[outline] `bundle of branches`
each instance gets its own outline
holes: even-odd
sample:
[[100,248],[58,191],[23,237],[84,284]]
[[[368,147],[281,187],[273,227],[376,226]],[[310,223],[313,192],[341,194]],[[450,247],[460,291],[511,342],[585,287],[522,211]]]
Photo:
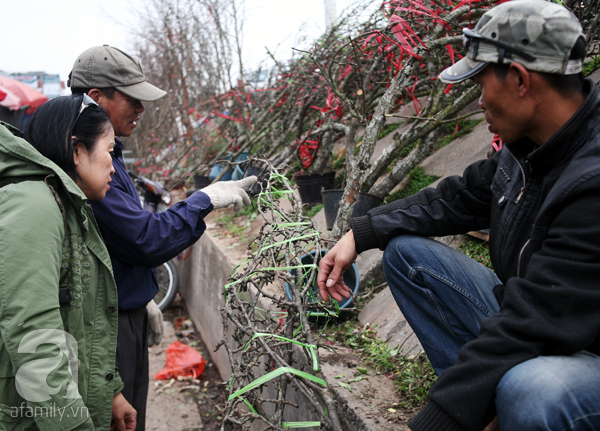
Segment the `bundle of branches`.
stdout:
[[[226,338],[230,338],[230,342],[224,341],[220,344],[226,347],[232,368],[232,375],[229,385],[229,398],[225,408],[222,431],[239,425],[246,429],[257,419],[265,423],[265,429],[281,430],[287,428],[322,426],[328,430],[342,431],[334,401],[320,369],[317,343],[308,322],[308,314],[331,313],[315,297],[312,290],[317,268],[317,259],[300,259],[312,251],[314,256],[320,256],[319,234],[311,220],[303,216],[292,187],[284,176],[280,174],[265,160],[271,172],[258,199],[258,209],[265,222],[254,242],[256,251],[234,269],[230,282],[225,287],[226,302],[222,311]],[[284,408],[299,407],[287,399],[288,389],[299,391],[312,405],[317,421],[284,422]],[[273,284],[287,285],[288,297],[284,298],[269,293],[268,286]],[[303,364],[295,369],[294,363]],[[298,354],[305,356],[299,361]]]

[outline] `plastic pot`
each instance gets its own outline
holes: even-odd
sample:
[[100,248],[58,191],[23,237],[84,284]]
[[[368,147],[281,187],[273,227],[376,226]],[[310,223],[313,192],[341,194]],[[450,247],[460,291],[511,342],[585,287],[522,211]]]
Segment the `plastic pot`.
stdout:
[[321,191],[331,189],[333,188],[335,179],[335,171],[322,174],[315,173],[311,174],[298,174],[294,175],[294,179],[298,188],[301,200],[303,204],[318,204],[323,203],[323,199]]
[[[353,296],[357,295],[360,283],[358,270],[355,264],[352,264],[344,274],[343,278],[345,284],[353,291]],[[316,250],[302,256],[301,260],[302,264],[308,265],[313,263]],[[352,297],[347,299],[344,297],[342,301],[337,301],[340,309],[350,307],[352,304]],[[314,296],[319,296],[319,291],[317,283],[317,277],[315,274],[314,282],[310,293]],[[289,300],[292,300],[291,289],[289,283],[286,283],[286,294]],[[296,276],[297,272],[296,268],[289,271],[294,276]],[[328,251],[321,249],[321,256],[322,258]]]
[[[244,176],[244,172],[245,168],[248,164],[246,163],[240,165],[236,165],[233,169],[232,177],[231,179],[235,181],[242,179]],[[235,161],[238,162],[242,161],[247,160],[250,154],[249,152],[244,151],[237,157]]]
[[[210,181],[210,182],[214,181],[217,177],[225,168],[225,166],[218,164],[217,164],[212,167],[208,177]],[[231,168],[221,179],[220,181],[229,181],[232,179],[232,175],[233,171]]]
[[[332,229],[336,219],[339,208],[339,205],[343,195],[344,190],[333,189],[335,190],[325,190],[322,192],[323,200],[323,206],[325,214],[326,226],[328,230]],[[359,198],[354,207],[351,218],[365,216],[369,210],[383,204],[383,199],[371,194],[360,192]]]

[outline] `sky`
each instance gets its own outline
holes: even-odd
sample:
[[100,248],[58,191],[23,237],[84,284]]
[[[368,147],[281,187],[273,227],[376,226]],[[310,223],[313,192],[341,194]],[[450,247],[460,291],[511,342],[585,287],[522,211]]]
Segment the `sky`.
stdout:
[[[127,51],[132,49],[130,35],[136,24],[136,12],[143,4],[143,0],[2,0],[2,24],[0,28],[0,70],[8,74],[20,72],[43,71],[50,74],[58,74],[65,83],[75,59],[80,53],[93,46],[108,44]],[[243,56],[245,63],[252,66],[267,57],[265,45],[281,60],[292,56],[291,48],[299,43],[296,39],[301,29],[308,38],[317,38],[325,29],[324,0],[246,0],[245,14]],[[353,0],[335,0],[338,14]],[[67,89],[65,94],[71,94]]]

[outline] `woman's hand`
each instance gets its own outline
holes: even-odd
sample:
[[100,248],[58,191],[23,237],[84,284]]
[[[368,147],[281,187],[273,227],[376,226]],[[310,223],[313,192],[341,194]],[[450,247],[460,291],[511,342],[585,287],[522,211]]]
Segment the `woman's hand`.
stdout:
[[113,398],[112,415],[110,429],[110,431],[134,431],[136,427],[137,412],[126,400],[120,392]]

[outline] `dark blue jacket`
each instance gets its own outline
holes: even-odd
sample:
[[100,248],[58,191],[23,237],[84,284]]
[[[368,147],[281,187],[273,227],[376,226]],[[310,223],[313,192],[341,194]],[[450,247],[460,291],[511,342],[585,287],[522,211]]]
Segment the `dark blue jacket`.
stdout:
[[146,305],[158,293],[158,285],[153,268],[173,258],[198,240],[206,228],[203,218],[213,209],[209,196],[201,192],[196,192],[185,200],[160,213],[151,213],[143,209],[134,184],[128,174],[122,157],[123,143],[115,138],[116,143],[113,156],[113,164],[115,171],[110,189],[103,200],[91,203],[97,221],[111,257],[115,279],[118,291],[119,310],[134,310]]

